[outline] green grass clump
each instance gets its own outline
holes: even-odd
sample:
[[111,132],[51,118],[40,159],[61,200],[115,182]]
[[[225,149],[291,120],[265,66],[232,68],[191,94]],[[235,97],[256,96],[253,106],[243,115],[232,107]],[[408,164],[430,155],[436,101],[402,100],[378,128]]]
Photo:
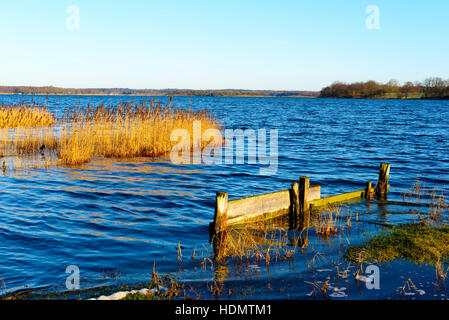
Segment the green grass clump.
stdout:
[[393,227],[392,230],[384,234],[376,236],[367,241],[364,245],[354,246],[348,249],[344,256],[347,260],[358,263],[367,262],[386,262],[401,258],[409,260],[415,263],[427,263],[434,264],[439,261],[449,257],[449,226],[432,227],[427,225],[411,223]]

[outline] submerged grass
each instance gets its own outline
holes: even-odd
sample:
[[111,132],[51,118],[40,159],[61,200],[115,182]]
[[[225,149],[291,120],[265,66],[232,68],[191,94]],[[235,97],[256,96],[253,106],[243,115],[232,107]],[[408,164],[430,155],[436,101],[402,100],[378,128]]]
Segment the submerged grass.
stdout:
[[224,262],[227,258],[231,258],[236,264],[258,264],[262,263],[267,265],[281,261],[290,259],[295,253],[298,248],[303,248],[305,244],[304,240],[301,236],[297,237],[293,237],[286,228],[272,226],[268,223],[262,222],[258,222],[233,228],[214,236],[214,250],[215,254],[214,259],[220,262]]
[[435,264],[449,257],[449,226],[445,225],[434,227],[424,224],[411,223],[393,227],[390,231],[384,234],[376,236],[366,242],[364,245],[354,246],[348,249],[345,254],[345,258],[350,261],[359,263],[371,261],[376,262],[386,262],[401,258],[409,260],[415,263],[426,263]]
[[[327,205],[319,209],[318,216],[318,222],[315,228],[317,234],[323,237],[328,237],[334,235],[338,233],[342,218],[341,212],[343,208],[341,204],[330,204],[332,205]],[[350,228],[350,218],[347,222],[347,228]],[[340,231],[342,229],[340,226]]]

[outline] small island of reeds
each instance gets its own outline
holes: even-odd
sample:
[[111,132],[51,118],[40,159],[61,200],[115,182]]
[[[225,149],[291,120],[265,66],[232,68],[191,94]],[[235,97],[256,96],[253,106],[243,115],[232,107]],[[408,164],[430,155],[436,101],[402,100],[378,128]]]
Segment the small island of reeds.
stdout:
[[10,168],[57,165],[77,165],[89,162],[92,158],[107,158],[160,157],[169,153],[177,142],[170,139],[171,132],[176,129],[184,129],[192,133],[194,121],[201,121],[202,132],[212,128],[221,129],[216,119],[205,108],[194,112],[191,108],[179,108],[174,106],[171,97],[165,105],[152,99],[144,100],[137,104],[133,102],[110,105],[100,104],[96,106],[89,105],[66,109],[59,119],[44,106],[33,103],[24,103],[0,106],[0,155],[2,159],[4,171]]

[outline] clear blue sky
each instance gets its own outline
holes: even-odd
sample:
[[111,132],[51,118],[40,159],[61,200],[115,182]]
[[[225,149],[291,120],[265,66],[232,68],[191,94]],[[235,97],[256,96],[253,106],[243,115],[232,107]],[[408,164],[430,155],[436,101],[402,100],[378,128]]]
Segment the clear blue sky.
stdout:
[[[207,0],[163,1],[43,0],[0,0],[0,85],[50,85],[68,87],[191,88],[195,89],[218,88],[275,89],[302,89],[317,90],[336,80],[349,81],[368,80],[387,81],[392,78],[402,81],[423,79],[429,76],[449,77],[449,1],[385,0],[358,1],[354,0],[285,1]],[[377,5],[380,10],[380,30],[368,30],[365,25],[367,15],[365,11],[368,5]],[[66,8],[73,4],[80,8],[80,29],[68,30],[66,26]]]

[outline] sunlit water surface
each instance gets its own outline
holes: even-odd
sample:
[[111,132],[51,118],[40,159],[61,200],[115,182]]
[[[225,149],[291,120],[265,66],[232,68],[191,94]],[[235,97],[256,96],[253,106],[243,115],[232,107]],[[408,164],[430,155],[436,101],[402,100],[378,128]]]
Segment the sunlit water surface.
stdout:
[[[367,180],[376,181],[379,163],[383,161],[391,163],[389,200],[402,200],[402,192],[409,189],[418,177],[425,186],[437,186],[444,191],[448,191],[449,173],[449,101],[349,100],[288,98],[174,97],[175,105],[197,109],[206,108],[219,118],[227,129],[278,129],[279,156],[276,175],[260,176],[260,169],[266,164],[245,164],[175,165],[167,159],[148,159],[94,160],[88,164],[74,168],[38,169],[28,173],[2,174],[0,188],[0,276],[9,291],[49,286],[48,292],[66,291],[66,266],[78,265],[81,275],[81,289],[107,285],[145,284],[150,280],[154,261],[159,274],[169,274],[193,286],[201,297],[210,297],[206,285],[218,277],[224,280],[226,291],[220,298],[313,298],[311,281],[327,281],[341,291],[330,298],[339,299],[400,298],[399,289],[409,278],[426,293],[409,296],[413,298],[445,298],[445,288],[435,288],[433,267],[415,265],[406,261],[395,261],[381,265],[381,290],[369,290],[353,277],[358,266],[351,266],[348,278],[342,280],[336,273],[336,265],[345,270],[347,263],[341,257],[347,245],[361,242],[367,234],[378,232],[382,224],[412,221],[412,208],[363,201],[344,208],[343,214],[359,215],[359,222],[353,222],[351,232],[324,242],[310,230],[308,253],[297,252],[292,259],[267,266],[263,263],[237,268],[232,265],[204,269],[190,258],[195,249],[197,256],[210,250],[209,223],[213,220],[215,191],[227,191],[231,199],[288,188],[301,175],[307,175],[314,184],[321,184],[324,196],[363,188]],[[60,115],[65,107],[100,103],[117,104],[120,100],[131,101],[132,97],[80,96],[14,96],[2,95],[0,102],[7,103],[33,99],[47,104],[50,109]],[[318,259],[313,271],[306,264],[318,252],[323,253],[324,259]],[[182,246],[183,260],[180,267],[177,261],[178,243]],[[145,98],[134,97],[135,102]]]

